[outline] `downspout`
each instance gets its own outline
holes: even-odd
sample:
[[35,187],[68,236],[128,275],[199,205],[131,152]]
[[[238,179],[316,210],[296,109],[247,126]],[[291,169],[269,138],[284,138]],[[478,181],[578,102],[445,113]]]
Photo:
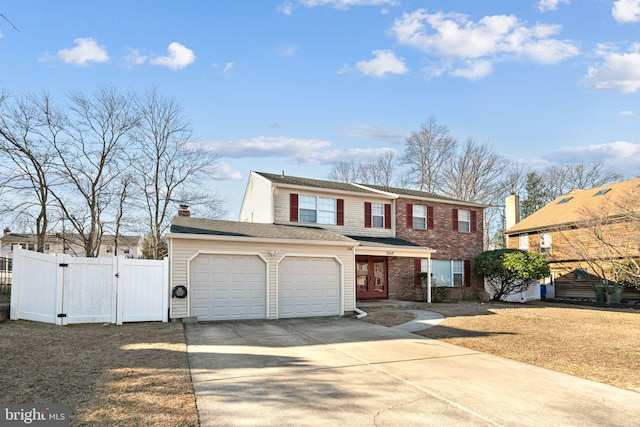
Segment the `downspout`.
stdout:
[[357,313],[356,318],[357,319],[361,319],[367,316],[367,313],[361,310],[356,307],[354,307],[354,311]]
[[432,302],[431,281],[432,261],[430,257],[428,258],[427,269],[428,273],[427,280],[427,293],[428,291],[427,298],[427,303],[431,303]]

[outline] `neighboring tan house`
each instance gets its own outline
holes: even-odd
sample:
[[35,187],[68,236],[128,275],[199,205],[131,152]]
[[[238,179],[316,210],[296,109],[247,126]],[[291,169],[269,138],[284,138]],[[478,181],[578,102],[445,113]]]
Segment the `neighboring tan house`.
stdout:
[[[139,236],[125,235],[118,236],[117,253],[114,253],[116,247],[115,242],[115,236],[111,235],[104,235],[101,242],[99,257],[111,257],[115,255],[121,255],[127,258],[138,259],[141,254],[141,239]],[[81,245],[79,236],[75,234],[65,233],[54,233],[46,236],[45,245],[42,252],[45,253],[68,254],[81,257],[85,254],[84,249]],[[0,238],[0,256],[5,257],[11,257],[13,253],[13,246],[17,244],[21,245],[23,249],[38,251],[36,234],[22,233],[11,233],[9,229],[5,228],[4,233]]]
[[[555,286],[555,298],[595,298],[593,286],[602,284],[600,278],[595,274],[594,267],[607,269],[607,262],[623,255],[640,256],[640,244],[637,218],[630,220],[629,213],[636,210],[640,199],[640,178],[612,184],[586,190],[576,189],[565,195],[559,197],[539,210],[520,221],[519,215],[520,209],[518,196],[509,196],[506,201],[506,214],[507,228],[504,233],[507,247],[522,249],[545,254],[552,271],[552,282]],[[625,288],[623,298],[628,299],[640,299],[640,292],[630,288]]]
[[[251,171],[239,217],[239,221],[298,226],[316,226],[341,234],[360,243],[355,249],[356,273],[353,277],[357,299],[387,299],[422,300],[426,297],[416,274],[422,271],[431,271],[432,285],[451,287],[450,296],[454,298],[474,298],[483,286],[482,278],[471,275],[473,258],[483,251],[483,205],[448,198],[425,192],[360,184],[350,184]],[[417,246],[436,252],[430,256],[406,256],[400,249]]]

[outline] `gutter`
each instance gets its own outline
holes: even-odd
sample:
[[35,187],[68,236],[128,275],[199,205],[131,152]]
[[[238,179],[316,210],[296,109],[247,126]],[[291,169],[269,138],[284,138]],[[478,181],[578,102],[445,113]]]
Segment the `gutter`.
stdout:
[[356,318],[357,319],[361,319],[367,316],[367,313],[361,310],[356,307],[354,307],[354,311],[357,313]]

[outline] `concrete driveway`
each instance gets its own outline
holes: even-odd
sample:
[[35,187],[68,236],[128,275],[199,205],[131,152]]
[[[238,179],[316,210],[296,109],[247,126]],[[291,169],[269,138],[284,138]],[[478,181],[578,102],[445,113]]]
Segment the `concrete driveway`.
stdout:
[[312,318],[284,320],[202,323],[185,325],[192,376],[202,426],[256,425],[261,426],[400,426],[411,425],[456,426],[630,426],[640,421],[640,394],[417,336],[410,333],[347,318]]

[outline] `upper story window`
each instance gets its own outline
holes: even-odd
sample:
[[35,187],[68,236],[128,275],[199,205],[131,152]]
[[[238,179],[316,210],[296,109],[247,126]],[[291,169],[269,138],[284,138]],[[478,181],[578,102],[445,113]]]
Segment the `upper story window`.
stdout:
[[529,250],[529,237],[527,233],[523,233],[518,236],[519,240],[519,244],[518,248],[522,250]]
[[552,249],[552,244],[551,233],[547,232],[545,232],[540,234],[540,252],[543,253],[550,253]]
[[459,209],[458,212],[458,231],[463,233],[467,233],[471,232],[471,216],[469,210]]
[[384,228],[384,204],[380,203],[371,203],[371,210],[372,228]]
[[413,205],[413,229],[427,229],[427,207],[420,205]]
[[316,196],[300,195],[299,200],[298,220],[301,222],[306,222],[322,224],[336,224],[336,199]]
[[391,204],[364,202],[364,226],[367,228],[380,228],[391,229]]

